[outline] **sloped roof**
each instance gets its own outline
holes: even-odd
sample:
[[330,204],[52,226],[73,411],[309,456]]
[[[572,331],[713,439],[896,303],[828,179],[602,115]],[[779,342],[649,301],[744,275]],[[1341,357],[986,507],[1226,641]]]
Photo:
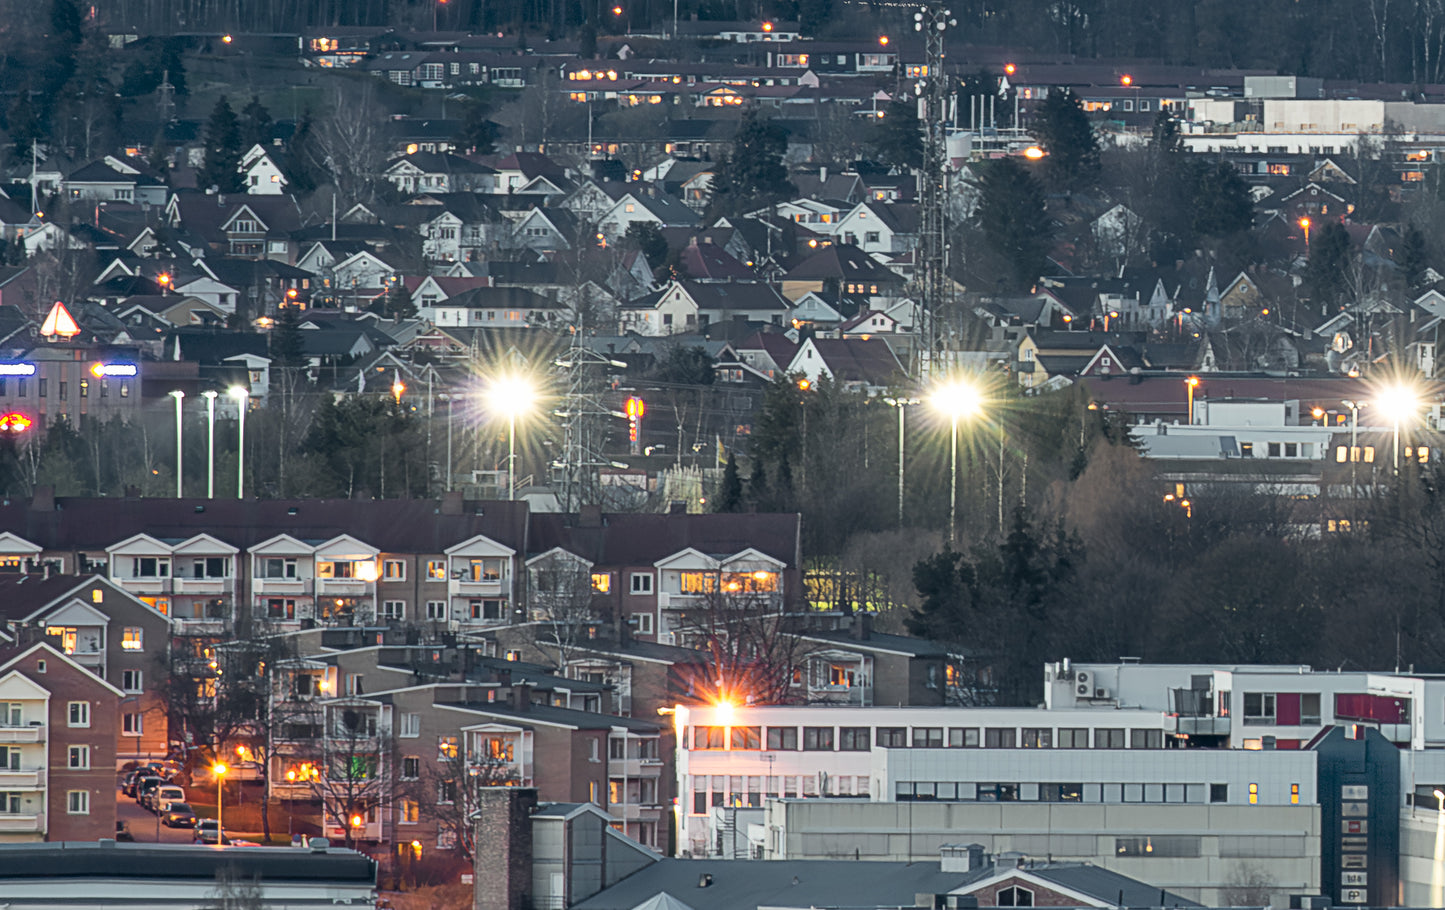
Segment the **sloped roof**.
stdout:
[[746,265],[714,243],[702,243],[692,242],[680,252],[681,265],[686,274],[695,279],[748,281],[757,279],[756,273]]
[[700,309],[727,311],[739,311],[786,312],[790,307],[789,303],[770,285],[760,282],[742,282],[712,283],[690,281],[680,282],[686,292],[697,304]]
[[829,339],[813,338],[812,343],[829,370],[839,382],[863,382],[876,386],[884,385],[901,375],[904,371],[896,356],[886,342],[878,338],[866,339],[857,338],[841,339]]
[[885,284],[895,284],[903,281],[899,276],[885,268],[856,246],[847,244],[833,244],[798,263],[783,276],[785,280],[819,280],[836,279],[844,281]]
[[576,517],[554,513],[535,513],[531,516],[528,555],[543,553],[558,546],[597,564],[646,566],[689,547],[714,556],[730,555],[752,548],[796,567],[798,557],[800,517],[793,513],[766,513],[687,515],[618,513],[603,515],[600,527],[580,527]]

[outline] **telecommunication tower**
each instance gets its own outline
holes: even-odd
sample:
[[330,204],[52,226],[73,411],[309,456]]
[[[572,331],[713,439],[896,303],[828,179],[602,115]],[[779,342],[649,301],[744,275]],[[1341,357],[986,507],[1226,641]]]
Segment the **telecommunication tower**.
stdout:
[[922,316],[924,323],[925,350],[918,364],[920,379],[938,369],[942,345],[941,319],[947,314],[949,297],[947,210],[946,127],[949,117],[950,90],[945,71],[944,35],[947,30],[958,25],[948,8],[931,4],[914,13],[914,28],[925,37],[926,69],[914,88],[921,102],[920,120],[924,133],[924,158],[919,180],[922,226],[917,271],[922,298]]

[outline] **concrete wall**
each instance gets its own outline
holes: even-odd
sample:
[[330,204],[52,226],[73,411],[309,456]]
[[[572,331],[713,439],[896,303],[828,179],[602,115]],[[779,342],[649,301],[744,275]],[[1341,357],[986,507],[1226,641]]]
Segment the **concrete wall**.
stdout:
[[[766,858],[919,861],[936,859],[943,844],[980,842],[989,852],[1020,851],[1032,857],[1087,861],[1212,906],[1261,902],[1241,899],[1251,882],[1266,897],[1319,890],[1319,810],[1312,806],[1216,806],[983,803],[877,803],[835,800],[768,800],[766,807]],[[1157,849],[1142,856],[1119,855],[1120,839],[1149,838]]]

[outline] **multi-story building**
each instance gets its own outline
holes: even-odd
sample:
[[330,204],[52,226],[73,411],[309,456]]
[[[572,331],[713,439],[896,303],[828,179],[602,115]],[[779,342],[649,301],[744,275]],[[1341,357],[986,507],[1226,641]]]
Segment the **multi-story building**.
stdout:
[[119,720],[117,714],[122,693],[84,665],[43,642],[9,651],[0,661],[0,842],[55,840],[89,841],[114,836],[116,815],[114,793]]
[[101,577],[79,578],[72,576],[0,575],[0,619],[20,643],[44,641],[121,692],[118,708],[119,740],[112,758],[119,762],[165,756],[168,752],[167,714],[162,696],[171,641],[171,622],[162,612],[110,580]]

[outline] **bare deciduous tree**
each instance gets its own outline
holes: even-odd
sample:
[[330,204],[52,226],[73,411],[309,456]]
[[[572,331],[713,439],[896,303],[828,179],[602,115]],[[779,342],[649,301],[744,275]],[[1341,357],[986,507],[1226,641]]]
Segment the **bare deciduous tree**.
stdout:
[[386,137],[384,133],[385,114],[376,97],[375,87],[369,81],[350,86],[338,85],[334,91],[332,111],[320,127],[319,140],[338,195],[338,208],[348,208],[357,203],[373,201],[375,182],[379,179],[385,162]]

